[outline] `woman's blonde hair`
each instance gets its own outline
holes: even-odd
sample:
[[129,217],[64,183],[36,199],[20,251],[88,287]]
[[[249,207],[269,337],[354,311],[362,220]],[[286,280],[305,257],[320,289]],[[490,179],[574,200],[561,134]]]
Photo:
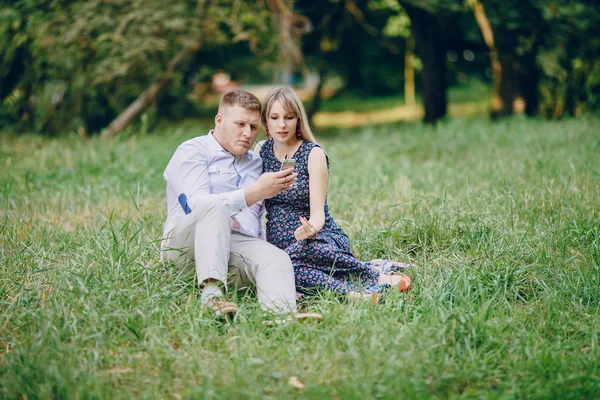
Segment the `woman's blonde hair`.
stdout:
[[300,125],[300,131],[303,139],[315,143],[316,141],[309,124],[305,109],[297,93],[291,88],[284,86],[279,86],[269,90],[264,99],[261,115],[261,120],[263,127],[267,127],[267,121],[268,115],[275,101],[280,101],[283,107],[287,112],[295,114],[298,118],[298,121]]

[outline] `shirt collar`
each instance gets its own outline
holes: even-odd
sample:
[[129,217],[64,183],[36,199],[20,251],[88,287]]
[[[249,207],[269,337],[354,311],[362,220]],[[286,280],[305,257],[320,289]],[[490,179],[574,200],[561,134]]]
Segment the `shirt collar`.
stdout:
[[[209,137],[208,142],[209,146],[212,151],[230,154],[227,150],[224,149],[221,145],[214,137],[214,130],[210,130],[207,136]],[[251,160],[257,155],[251,150],[249,150],[245,155],[237,157],[234,157],[240,159],[247,158]]]
[[208,138],[209,147],[214,151],[227,153],[227,152],[214,137],[214,130],[210,130],[207,136],[208,136],[209,140]]

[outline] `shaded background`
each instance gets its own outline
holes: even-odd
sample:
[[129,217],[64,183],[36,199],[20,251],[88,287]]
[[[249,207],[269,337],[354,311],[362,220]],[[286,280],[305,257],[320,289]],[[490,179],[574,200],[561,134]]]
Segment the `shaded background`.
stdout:
[[75,131],[84,136],[102,132],[114,136],[133,123],[151,128],[160,121],[182,120],[212,113],[221,93],[240,86],[261,96],[273,84],[289,84],[301,93],[314,124],[358,124],[420,119],[431,123],[446,117],[455,105],[456,113],[488,113],[493,119],[516,113],[553,119],[600,110],[600,14],[594,1],[541,0],[537,1],[497,0],[480,1],[344,0],[172,1],[167,4],[159,0],[0,1],[0,125],[6,133],[36,132],[50,136]]

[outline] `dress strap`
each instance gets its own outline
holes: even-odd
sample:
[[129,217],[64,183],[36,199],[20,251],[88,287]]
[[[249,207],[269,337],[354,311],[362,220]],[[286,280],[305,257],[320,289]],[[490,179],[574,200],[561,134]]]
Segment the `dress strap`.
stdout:
[[305,149],[303,149],[303,156],[305,157],[305,161],[308,165],[308,159],[310,154],[312,150],[316,147],[323,149],[326,159],[327,167],[329,170],[329,159],[327,154],[324,150],[319,144],[311,142],[305,141],[306,142],[302,145],[307,144]]

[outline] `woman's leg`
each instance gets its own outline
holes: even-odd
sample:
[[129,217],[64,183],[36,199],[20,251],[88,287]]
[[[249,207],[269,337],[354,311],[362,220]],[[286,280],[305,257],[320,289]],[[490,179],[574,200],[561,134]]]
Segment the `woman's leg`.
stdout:
[[332,291],[340,295],[344,296],[351,292],[358,292],[366,290],[358,284],[348,280],[344,280],[333,276],[321,270],[305,266],[294,266],[296,285],[299,290],[304,292],[310,289],[324,289]]

